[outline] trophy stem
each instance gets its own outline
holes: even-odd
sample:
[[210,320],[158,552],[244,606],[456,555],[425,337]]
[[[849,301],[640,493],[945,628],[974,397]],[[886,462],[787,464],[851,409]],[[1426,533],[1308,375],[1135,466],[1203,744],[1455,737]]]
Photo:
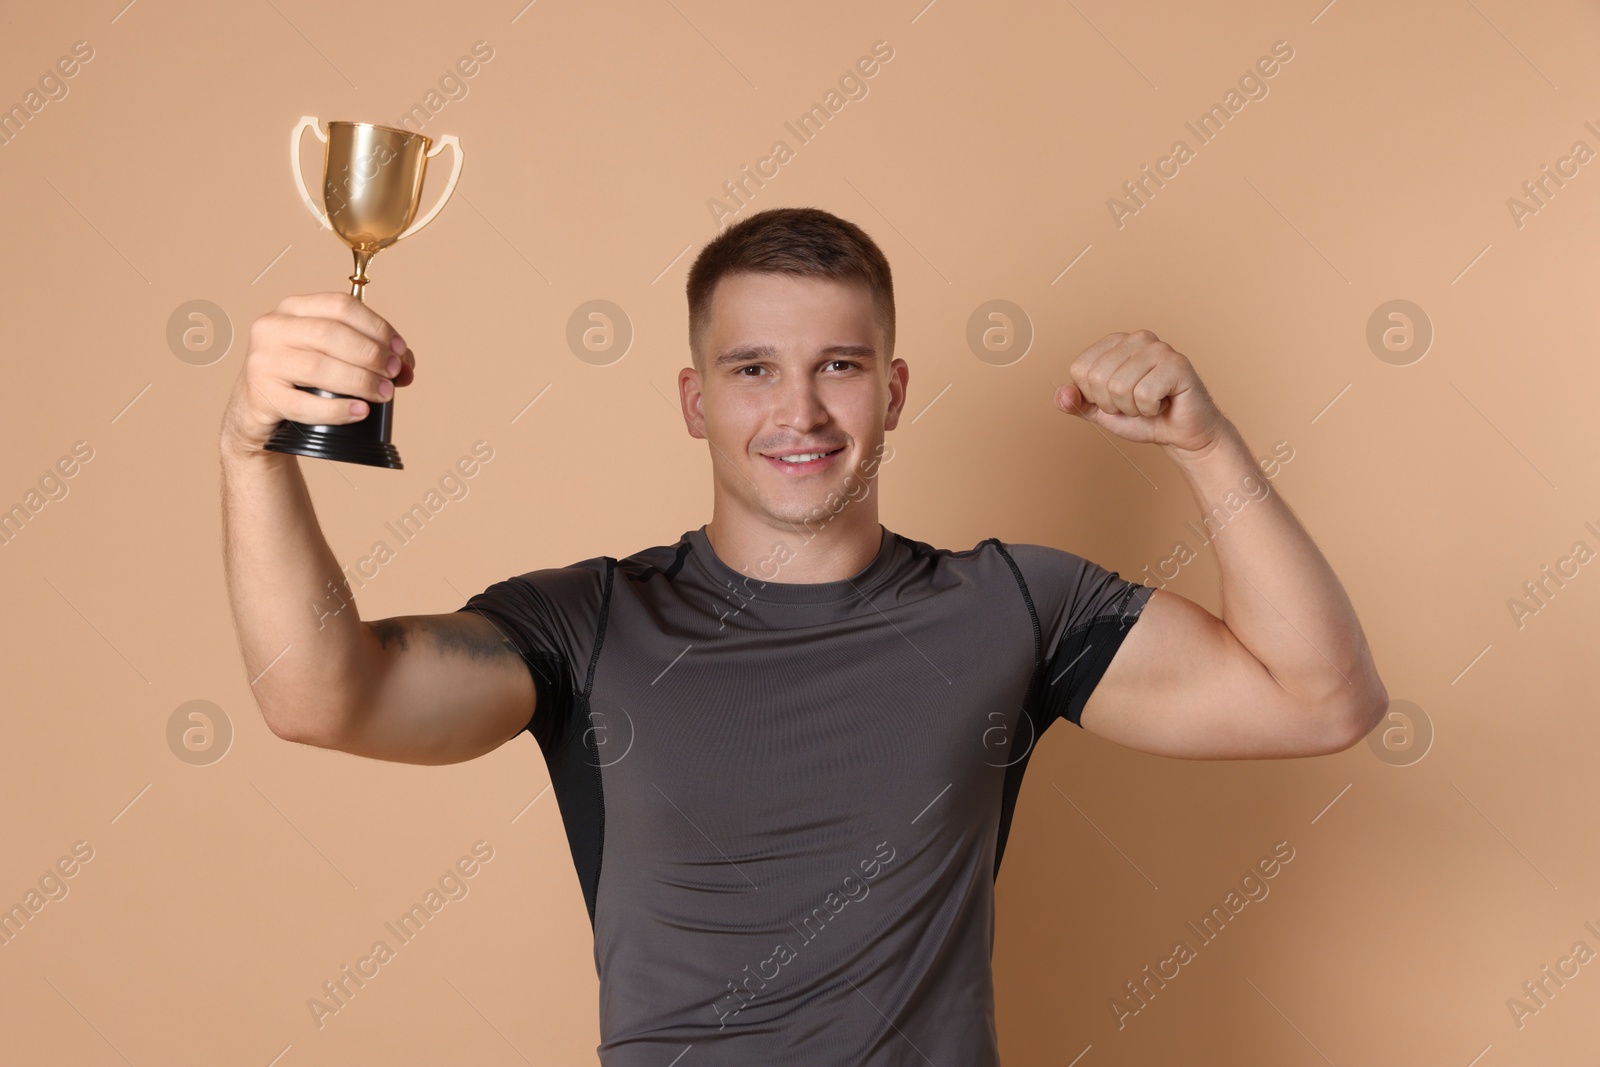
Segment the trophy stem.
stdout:
[[353,250],[355,271],[349,278],[352,284],[351,295],[364,302],[364,286],[369,280],[366,276],[366,268],[373,254],[357,249]]

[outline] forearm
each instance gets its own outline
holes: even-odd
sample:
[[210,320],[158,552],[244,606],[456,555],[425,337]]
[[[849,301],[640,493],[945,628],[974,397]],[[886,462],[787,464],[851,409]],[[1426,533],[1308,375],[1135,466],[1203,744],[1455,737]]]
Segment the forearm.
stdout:
[[319,527],[296,456],[262,451],[240,452],[229,449],[225,440],[221,453],[224,557],[228,593],[248,679],[265,718],[275,733],[294,738],[321,738],[337,730],[340,717],[355,704],[365,673],[360,665],[372,654],[372,638],[360,621],[351,593]]
[[1213,517],[1213,541],[1221,577],[1222,618],[1234,635],[1263,664],[1285,690],[1318,705],[1361,717],[1385,702],[1385,692],[1354,609],[1334,571],[1282,497],[1262,473],[1238,429],[1230,423],[1204,456],[1168,448],[1205,515]]

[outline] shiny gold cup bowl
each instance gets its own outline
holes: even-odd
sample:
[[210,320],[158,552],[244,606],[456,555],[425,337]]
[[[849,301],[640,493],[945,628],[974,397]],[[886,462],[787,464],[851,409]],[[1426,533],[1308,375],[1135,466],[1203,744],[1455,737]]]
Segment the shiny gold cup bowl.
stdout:
[[[323,227],[331,230],[351,248],[354,258],[351,295],[363,300],[367,266],[375,253],[420,230],[437,215],[454,192],[464,158],[458,141],[452,134],[441,137],[436,145],[431,137],[395,128],[360,122],[330,121],[325,134],[314,116],[303,116],[291,135],[291,168],[304,204]],[[390,438],[393,400],[379,404],[369,403],[369,415],[359,422],[334,425],[307,425],[284,420],[264,447],[272,451],[399,469],[403,466]],[[300,167],[300,143],[308,128],[325,144],[323,204],[319,207],[307,189]],[[453,168],[441,198],[425,215],[416,218],[428,161],[448,146],[453,149]],[[326,397],[345,396],[298,384],[300,389]]]

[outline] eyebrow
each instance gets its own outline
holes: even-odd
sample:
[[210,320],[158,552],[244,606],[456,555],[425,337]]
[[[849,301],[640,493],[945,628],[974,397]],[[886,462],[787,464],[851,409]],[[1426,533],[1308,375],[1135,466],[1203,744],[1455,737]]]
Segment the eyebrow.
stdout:
[[[740,345],[726,350],[715,358],[713,366],[718,368],[772,358],[777,355],[777,349],[769,345]],[[857,344],[834,344],[820,349],[821,354],[834,358],[845,356],[859,357],[868,362],[876,358],[876,350],[871,345]]]

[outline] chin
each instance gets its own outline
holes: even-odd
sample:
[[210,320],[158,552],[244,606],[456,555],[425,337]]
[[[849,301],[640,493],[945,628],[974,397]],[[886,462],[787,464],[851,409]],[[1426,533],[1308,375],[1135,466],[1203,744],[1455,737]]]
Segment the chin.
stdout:
[[808,520],[814,521],[828,514],[826,496],[819,496],[814,499],[798,500],[766,501],[764,508],[768,515],[777,520],[796,527],[803,527]]

